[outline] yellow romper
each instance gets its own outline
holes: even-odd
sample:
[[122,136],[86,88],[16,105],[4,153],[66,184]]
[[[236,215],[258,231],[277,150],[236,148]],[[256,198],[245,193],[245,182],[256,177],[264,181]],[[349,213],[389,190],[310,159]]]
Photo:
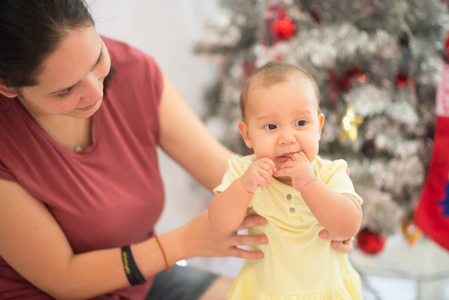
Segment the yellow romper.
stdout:
[[[266,234],[270,243],[253,247],[253,250],[257,249],[263,251],[265,258],[258,260],[247,260],[228,294],[228,299],[251,300],[332,300],[340,299],[351,300],[362,299],[361,284],[360,278],[349,262],[347,255],[333,250],[330,245],[330,241],[325,240],[318,237],[319,231],[323,229],[303,200],[300,193],[291,186],[283,184],[273,177],[269,186],[258,188],[254,194],[250,203],[248,214],[256,213],[264,217],[269,221],[267,225],[250,229],[250,234]],[[344,160],[328,161],[317,156],[312,163],[315,176],[335,192],[353,195],[362,204],[362,199],[354,190],[353,184],[346,172],[347,164]],[[213,191],[216,193],[224,191],[233,181],[242,176],[251,163],[256,159],[254,155],[241,157],[234,154],[229,161],[230,167],[225,175],[221,184]]]

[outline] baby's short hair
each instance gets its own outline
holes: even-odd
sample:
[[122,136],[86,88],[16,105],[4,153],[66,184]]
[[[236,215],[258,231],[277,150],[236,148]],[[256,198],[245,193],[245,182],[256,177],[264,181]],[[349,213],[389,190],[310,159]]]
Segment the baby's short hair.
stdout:
[[242,119],[244,119],[245,109],[245,105],[250,89],[256,86],[267,88],[272,85],[284,82],[296,76],[308,79],[311,83],[314,89],[317,99],[318,107],[318,111],[320,111],[319,104],[320,95],[318,85],[315,79],[305,70],[297,66],[277,61],[270,61],[253,72],[246,81],[241,91],[240,98],[240,106]]

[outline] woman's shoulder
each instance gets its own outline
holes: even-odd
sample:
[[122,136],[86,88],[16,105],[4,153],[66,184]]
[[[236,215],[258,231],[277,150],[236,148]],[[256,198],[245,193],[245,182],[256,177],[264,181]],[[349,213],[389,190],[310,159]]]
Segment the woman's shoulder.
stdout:
[[0,94],[0,174],[0,178],[13,181],[17,181],[18,176],[13,174],[11,168],[25,170],[29,170],[29,159],[24,160],[24,153],[30,151],[35,154],[34,141],[34,136],[29,135],[29,128],[34,126],[32,125],[30,117],[29,119],[19,104],[17,98],[8,98]]
[[111,58],[122,59],[128,59],[129,55],[138,56],[143,55],[142,51],[139,50],[135,47],[124,41],[119,40],[104,36],[101,36],[102,39],[105,45],[106,45],[110,55],[111,55]]
[[107,37],[101,36],[108,50],[111,60],[111,64],[114,71],[111,77],[111,83],[108,89],[108,94],[118,94],[120,96],[135,97],[139,97],[146,100],[150,97],[159,103],[163,87],[163,79],[161,70],[155,60],[148,54],[132,46],[126,42],[117,40]]
[[1,128],[0,133],[3,132],[7,132],[5,133],[10,134],[9,129],[10,131],[9,125],[10,126],[14,125],[11,123],[17,122],[17,115],[20,113],[18,107],[17,98],[8,98],[0,94],[0,130]]
[[156,63],[152,56],[135,47],[131,45],[126,42],[114,39],[108,37],[102,36],[102,39],[106,46],[110,55],[112,64],[115,69],[119,68],[127,67],[132,69],[141,67],[140,68],[149,66],[153,68],[158,68]]
[[1,119],[3,115],[12,108],[13,104],[14,104],[13,99],[8,98],[0,94],[0,117]]

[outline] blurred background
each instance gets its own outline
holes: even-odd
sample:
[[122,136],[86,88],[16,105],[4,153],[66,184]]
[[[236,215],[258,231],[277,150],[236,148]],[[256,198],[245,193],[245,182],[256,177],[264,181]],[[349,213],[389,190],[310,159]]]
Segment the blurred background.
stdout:
[[[449,54],[449,25],[448,2],[437,0],[350,1],[346,0],[301,1],[295,0],[128,0],[97,0],[89,2],[100,34],[127,42],[153,56],[163,71],[174,83],[192,109],[203,119],[212,133],[235,152],[245,154],[245,149],[236,127],[239,116],[238,95],[244,79],[257,67],[269,60],[281,60],[300,65],[318,79],[321,95],[321,107],[326,117],[320,148],[320,155],[327,158],[343,158],[348,162],[356,189],[364,199],[364,224],[355,242],[356,248],[349,258],[363,278],[365,299],[406,300],[449,300],[449,131],[449,69],[447,65]],[[160,151],[160,161],[167,199],[162,219],[157,228],[159,234],[180,226],[207,207],[212,195],[194,181],[180,168]],[[195,258],[186,263],[234,277],[242,265],[242,260],[230,258]]]

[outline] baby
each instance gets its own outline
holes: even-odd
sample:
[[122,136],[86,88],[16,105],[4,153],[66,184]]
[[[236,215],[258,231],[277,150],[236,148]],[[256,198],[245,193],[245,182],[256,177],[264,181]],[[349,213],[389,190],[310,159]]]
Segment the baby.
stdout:
[[360,278],[349,262],[346,254],[340,253],[331,248],[330,241],[319,238],[318,233],[324,228],[338,240],[351,239],[360,228],[362,217],[361,198],[355,191],[347,172],[347,163],[342,160],[329,161],[318,156],[319,144],[324,117],[319,108],[319,90],[315,81],[306,71],[292,65],[278,62],[270,62],[255,71],[248,79],[241,92],[240,101],[242,119],[237,125],[247,147],[253,149],[254,154],[242,157],[236,155],[230,158],[230,167],[219,186],[214,190],[216,194],[209,207],[210,222],[215,229],[224,232],[236,231],[246,214],[258,214],[268,219],[268,225],[251,229],[251,234],[265,234],[270,243],[256,247],[264,253],[264,258],[259,260],[247,260],[228,294],[229,299],[255,300],[272,299],[292,300],[343,299],[362,299]]

